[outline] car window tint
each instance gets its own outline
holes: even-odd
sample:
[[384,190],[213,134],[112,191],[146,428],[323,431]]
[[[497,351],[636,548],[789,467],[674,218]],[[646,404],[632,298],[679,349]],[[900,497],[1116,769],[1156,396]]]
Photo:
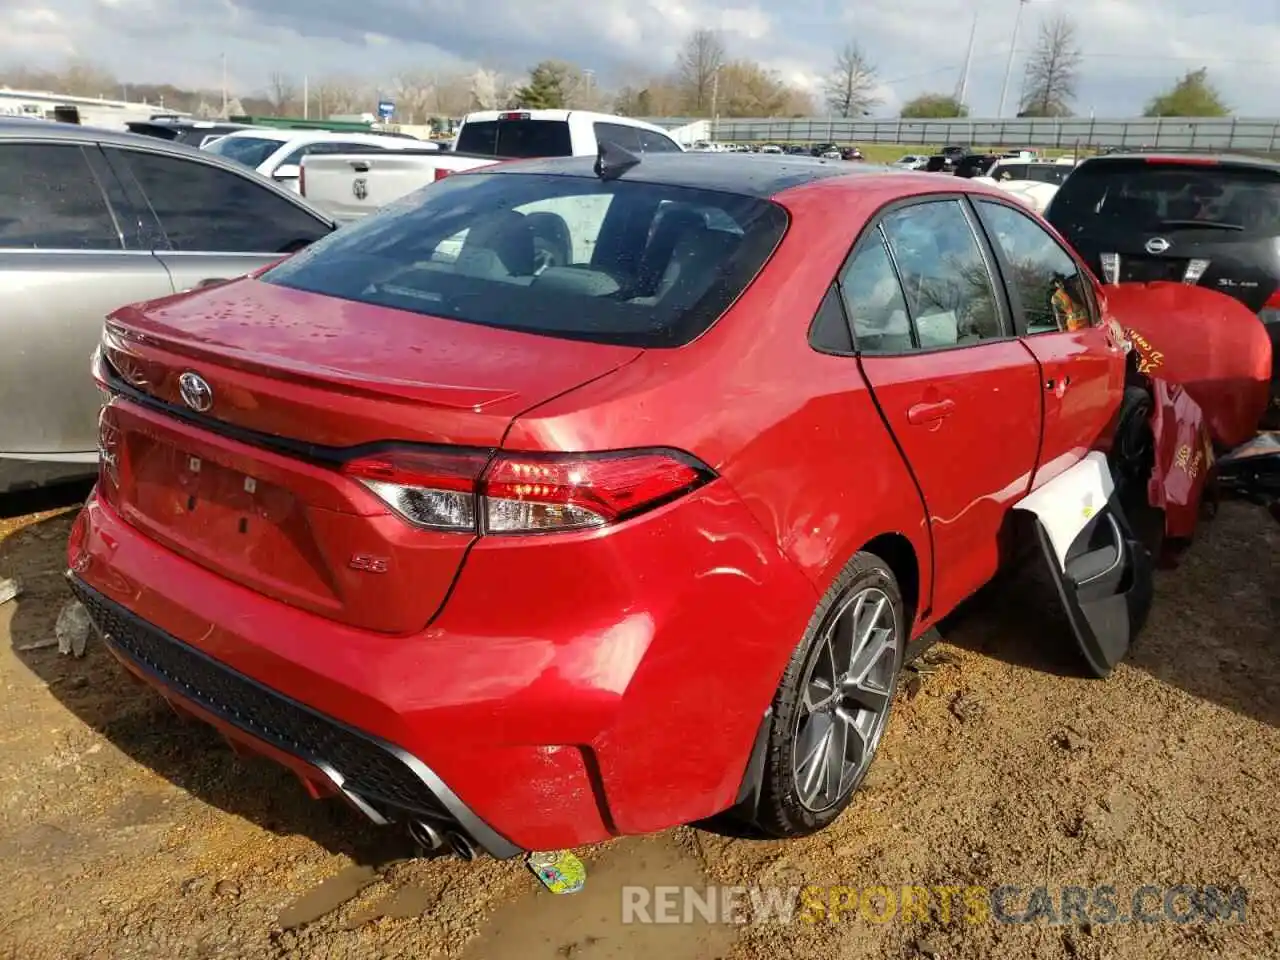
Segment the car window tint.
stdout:
[[277,139],[230,135],[209,144],[203,149],[255,169],[282,147],[283,141]]
[[919,345],[922,349],[968,345],[1003,335],[991,277],[970,223],[958,201],[950,200],[915,204],[888,214],[881,223],[900,273]]
[[84,250],[120,250],[122,243],[110,211],[81,147],[74,145],[28,144],[0,143],[0,248]]
[[414,313],[557,336],[647,347],[677,346],[693,338],[712,324],[753,280],[785,231],[787,220],[782,208],[758,197],[643,182],[512,172],[449,177],[384,207],[377,216],[362,219],[262,275],[264,281],[334,297],[393,308],[404,323]]
[[173,250],[196,252],[281,253],[293,252],[330,233],[329,227],[295,204],[248,178],[204,163],[138,151],[121,151],[164,231]]
[[818,351],[834,354],[851,354],[854,348],[844,311],[841,306],[840,294],[834,284],[827,291],[811,324],[809,334],[809,342]]
[[911,350],[913,345],[906,301],[896,273],[887,252],[881,232],[878,228],[858,250],[841,275],[840,285],[846,311],[849,317],[858,349],[866,353],[897,353]]
[[1026,215],[1002,204],[979,200],[978,209],[989,234],[1001,250],[1011,272],[1009,280],[1020,301],[1028,334],[1075,330],[1090,325],[1091,318],[1086,289],[1089,282],[1073,258],[1068,255],[1048,232]]
[[638,129],[637,134],[639,138],[642,150],[649,153],[660,152],[680,152],[680,148],[674,140],[669,137],[657,132],[644,129]]
[[511,159],[571,156],[573,152],[569,125],[567,121],[524,119],[467,122],[462,125],[455,150],[460,153],[476,153],[488,156]]
[[636,128],[624,125],[604,122],[597,122],[592,125],[597,142],[610,142],[629,151],[639,152],[643,150],[638,136],[638,132]]

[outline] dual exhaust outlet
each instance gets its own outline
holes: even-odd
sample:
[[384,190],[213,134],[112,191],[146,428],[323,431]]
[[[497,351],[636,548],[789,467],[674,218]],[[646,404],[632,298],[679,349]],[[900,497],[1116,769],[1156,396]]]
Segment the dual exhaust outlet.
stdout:
[[441,829],[421,820],[411,820],[408,825],[409,836],[426,852],[433,852],[446,847],[464,860],[474,860],[478,854],[472,841],[462,833],[456,830]]

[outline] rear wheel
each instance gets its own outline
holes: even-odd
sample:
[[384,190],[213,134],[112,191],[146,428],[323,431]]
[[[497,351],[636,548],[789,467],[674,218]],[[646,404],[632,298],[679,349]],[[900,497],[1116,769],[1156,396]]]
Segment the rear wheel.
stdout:
[[866,775],[887,723],[904,650],[907,625],[899,587],[887,563],[872,554],[858,553],[821,600],[800,643],[789,662],[775,697],[761,795],[756,818],[758,828],[777,837],[796,837],[819,831],[839,816]]

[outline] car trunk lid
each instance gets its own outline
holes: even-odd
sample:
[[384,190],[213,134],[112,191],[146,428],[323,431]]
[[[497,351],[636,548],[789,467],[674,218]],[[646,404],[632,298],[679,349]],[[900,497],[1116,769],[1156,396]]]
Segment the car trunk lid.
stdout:
[[[246,279],[191,295],[123,308],[109,319],[104,339],[105,375],[119,394],[104,414],[101,433],[111,502],[128,521],[180,555],[261,593],[349,624],[397,634],[421,629],[438,610],[474,537],[470,534],[416,528],[394,513],[361,482],[342,474],[340,464],[385,442],[458,446],[487,452],[499,446],[514,416],[638,357],[639,349],[565,340],[363,305]],[[183,374],[198,376],[209,393],[182,389]]]

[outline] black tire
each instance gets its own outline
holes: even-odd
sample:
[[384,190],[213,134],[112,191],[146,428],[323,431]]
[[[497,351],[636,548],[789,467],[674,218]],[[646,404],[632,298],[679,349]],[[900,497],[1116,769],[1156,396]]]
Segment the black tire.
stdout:
[[817,832],[835,820],[848,805],[865,776],[879,742],[880,727],[865,763],[845,787],[836,791],[839,799],[816,811],[802,800],[796,767],[797,735],[801,722],[811,715],[803,697],[811,666],[822,647],[829,627],[847,606],[869,590],[883,594],[891,608],[893,621],[892,666],[888,669],[887,694],[883,714],[886,725],[902,662],[908,628],[900,589],[888,564],[873,554],[861,552],[855,555],[821,598],[785,670],[774,699],[759,801],[754,823],[763,833],[780,838],[800,837]]

